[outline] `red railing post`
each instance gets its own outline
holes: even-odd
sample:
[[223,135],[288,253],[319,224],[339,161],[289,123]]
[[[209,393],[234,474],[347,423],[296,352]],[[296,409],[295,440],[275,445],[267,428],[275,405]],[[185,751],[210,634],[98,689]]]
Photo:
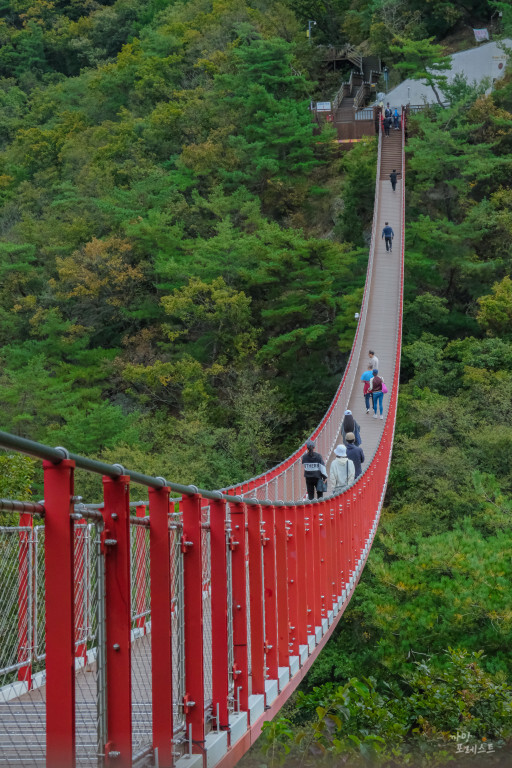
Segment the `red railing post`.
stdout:
[[184,611],[185,633],[185,680],[186,692],[184,698],[184,707],[186,715],[187,733],[191,726],[193,742],[202,750],[204,746],[205,735],[204,718],[204,678],[203,657],[204,653],[203,620],[203,565],[201,515],[201,498],[199,494],[185,495],[179,502],[183,517],[183,536],[182,540],[184,580]]
[[277,594],[278,640],[278,666],[289,668],[289,658],[290,654],[289,645],[289,627],[288,582],[287,557],[288,533],[287,527],[290,521],[289,514],[290,507],[280,506],[275,508],[276,542],[276,572]]
[[308,641],[309,606],[308,605],[309,599],[307,565],[306,550],[308,542],[306,538],[306,523],[305,518],[307,507],[299,504],[296,508],[296,539],[297,561],[297,592],[298,596],[297,607],[297,616],[298,616],[296,628],[297,634],[297,640],[299,645],[306,645]]
[[[145,542],[146,536],[145,529],[140,526],[136,526],[135,533],[136,582],[135,590],[136,592],[136,611],[139,616],[136,620],[136,628],[145,628],[146,622],[146,616],[141,614],[145,613],[146,603],[146,574],[145,551]],[[136,518],[144,518],[146,515],[146,507],[143,503],[136,506]]]
[[33,527],[33,518],[31,514],[23,513],[19,515],[19,526],[32,529],[28,531],[20,531],[18,543],[18,646],[17,659],[19,664],[26,662],[26,665],[18,670],[18,680],[27,683],[27,691],[32,689],[32,675],[31,646],[30,627],[33,623],[33,592],[30,587],[34,580],[30,578],[31,560],[30,555],[32,543]]
[[247,629],[246,542],[245,530],[246,520],[246,507],[244,503],[230,503],[230,514],[233,539],[232,548],[232,594],[234,661],[233,673],[235,700],[239,705],[240,711],[248,711],[248,700],[249,692],[247,634]]
[[228,609],[226,527],[226,502],[222,499],[210,501],[211,582],[212,628],[212,690],[213,712],[214,717],[219,719],[217,728],[227,729],[229,725],[228,700],[229,690],[228,651]]
[[108,741],[105,747],[105,765],[115,768],[131,768],[132,758],[131,646],[131,604],[129,502],[129,476],[122,475],[116,478],[103,477],[104,495],[104,530],[101,537],[102,547],[105,557],[105,603],[106,633],[107,723]]
[[295,505],[287,508],[287,558],[288,592],[289,630],[288,651],[289,655],[298,655],[299,651],[299,626],[298,603],[298,557],[297,534],[297,509]]
[[[149,509],[150,525],[149,536],[150,558],[151,608],[152,705],[153,735],[153,748],[158,750],[159,765],[163,768],[171,768],[173,761],[172,747],[173,733],[172,658],[172,614],[171,561],[169,524],[169,487],[159,489],[149,488]],[[137,613],[141,613],[145,604],[141,603],[140,583],[145,584],[144,571],[138,572],[141,565],[139,559],[140,547],[144,546],[145,530],[137,525],[136,532],[137,574]],[[141,505],[137,509],[137,517],[145,517],[146,507]]]
[[262,551],[263,537],[260,505],[251,505],[247,507],[248,530],[249,589],[251,636],[251,666],[252,694],[265,694],[265,639],[264,635]]
[[45,600],[46,622],[46,764],[48,768],[75,768],[75,675],[74,652],[75,625],[74,618],[74,526],[70,515],[73,511],[74,479],[74,462],[65,458],[58,465],[48,461],[43,461],[45,508]]
[[278,641],[277,618],[277,593],[276,570],[276,545],[275,506],[265,506],[262,510],[262,517],[264,529],[263,568],[264,590],[265,634],[265,655],[267,671],[267,676],[271,679],[278,680]]

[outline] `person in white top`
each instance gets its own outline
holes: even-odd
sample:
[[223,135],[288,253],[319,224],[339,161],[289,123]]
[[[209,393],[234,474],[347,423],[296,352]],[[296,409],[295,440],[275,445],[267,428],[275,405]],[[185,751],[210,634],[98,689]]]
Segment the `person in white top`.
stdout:
[[373,350],[369,350],[368,354],[374,370],[379,368],[379,363],[378,359]]
[[336,457],[331,464],[330,469],[330,474],[329,479],[332,490],[331,494],[337,494],[347,489],[350,484],[354,482],[355,476],[355,467],[353,461],[347,458],[346,446],[339,444],[334,451]]

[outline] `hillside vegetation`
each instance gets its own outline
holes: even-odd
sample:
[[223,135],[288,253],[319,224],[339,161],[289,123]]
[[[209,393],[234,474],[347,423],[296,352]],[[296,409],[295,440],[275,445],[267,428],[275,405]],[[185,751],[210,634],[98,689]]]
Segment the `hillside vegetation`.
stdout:
[[[467,25],[485,26],[496,7],[504,10],[503,30],[510,23],[508,3],[389,0],[168,2],[14,0],[0,4],[0,403],[1,429],[181,482],[216,488],[259,472],[285,456],[317,424],[339,381],[351,344],[364,281],[375,172],[376,142],[369,138],[340,159],[330,129],[314,136],[308,108],[310,99],[329,95],[339,75],[326,72],[320,49],[304,39],[308,19],[317,20],[314,43],[357,44],[400,68],[407,50],[432,48]],[[385,512],[366,570],[337,634],[322,653],[286,716],[268,726],[258,764],[274,765],[283,761],[315,763],[323,759],[354,765],[437,765],[458,758],[457,733],[464,732],[469,743],[505,745],[512,731],[511,665],[512,615],[508,594],[511,577],[512,400],[512,77],[508,73],[490,96],[459,80],[448,90],[450,109],[429,109],[411,121],[407,157],[406,283],[402,379],[396,439]],[[30,460],[2,458],[1,495],[26,498],[35,475]],[[80,492],[88,502],[98,499],[99,485],[81,477]]]

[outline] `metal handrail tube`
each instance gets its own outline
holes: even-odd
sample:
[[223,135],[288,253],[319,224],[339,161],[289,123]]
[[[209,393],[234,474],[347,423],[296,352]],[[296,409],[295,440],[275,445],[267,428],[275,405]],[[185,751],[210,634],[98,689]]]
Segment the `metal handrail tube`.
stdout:
[[0,511],[9,511],[18,512],[21,514],[29,514],[41,516],[44,516],[45,512],[44,505],[40,503],[29,502],[6,499],[0,499]]

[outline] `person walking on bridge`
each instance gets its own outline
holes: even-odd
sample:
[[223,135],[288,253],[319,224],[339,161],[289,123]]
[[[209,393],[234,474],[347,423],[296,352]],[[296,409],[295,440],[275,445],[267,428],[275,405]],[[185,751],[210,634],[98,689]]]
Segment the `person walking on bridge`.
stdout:
[[374,351],[369,349],[368,354],[369,358],[372,368],[372,370],[378,369],[379,365],[378,357],[376,356]]
[[344,414],[344,418],[342,423],[341,430],[343,442],[346,446],[346,433],[354,433],[356,445],[361,445],[360,428],[351,411],[352,410],[346,410]]
[[318,498],[322,498],[324,492],[318,490],[318,480],[327,480],[327,471],[322,456],[314,451],[315,442],[309,438],[306,443],[307,451],[302,457],[302,463],[304,467],[304,474],[306,482],[307,492],[309,501],[315,499],[315,489]]
[[364,372],[361,377],[361,381],[363,381],[363,394],[365,402],[366,414],[369,414],[370,410],[370,404],[371,394],[369,391],[370,381],[373,376],[373,363],[369,361],[367,371]]
[[401,175],[401,172],[397,172],[396,169],[392,169],[394,170],[389,174],[391,182],[393,193],[396,189],[397,177]]
[[394,237],[394,233],[392,228],[387,221],[385,222],[385,226],[382,231],[382,239],[385,239],[386,251],[388,252],[392,252],[392,241]]
[[384,379],[378,375],[378,370],[374,370],[372,379],[370,381],[370,386],[369,390],[373,395],[373,406],[374,412],[373,417],[377,419],[377,410],[380,405],[380,418],[383,419],[383,389]]
[[353,461],[347,458],[347,449],[345,445],[338,445],[334,451],[336,457],[331,464],[330,471],[330,482],[333,494],[338,494],[345,490],[355,480],[355,469]]
[[347,458],[353,462],[355,470],[355,480],[362,474],[362,464],[365,460],[364,452],[360,445],[356,445],[354,433],[346,433],[346,442]]

